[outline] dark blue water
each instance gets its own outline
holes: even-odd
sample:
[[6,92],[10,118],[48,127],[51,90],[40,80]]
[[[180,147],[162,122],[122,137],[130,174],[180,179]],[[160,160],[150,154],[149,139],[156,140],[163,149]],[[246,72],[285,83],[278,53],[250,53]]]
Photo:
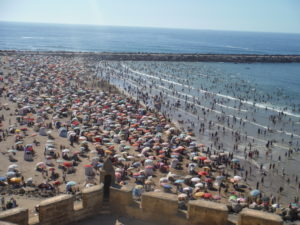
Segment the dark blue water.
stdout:
[[76,25],[41,24],[27,23],[0,22],[0,49],[27,50],[69,51],[112,52],[146,52],[169,53],[197,53],[250,54],[300,54],[300,34],[266,33],[221,31],[199,30],[168,29],[152,28],[117,27],[99,26]]

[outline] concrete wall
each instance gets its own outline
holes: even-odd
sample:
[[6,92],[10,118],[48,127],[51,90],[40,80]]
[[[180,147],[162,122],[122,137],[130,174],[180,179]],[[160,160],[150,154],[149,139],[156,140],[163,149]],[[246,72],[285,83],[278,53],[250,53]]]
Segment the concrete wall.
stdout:
[[228,215],[228,210],[226,205],[218,203],[202,200],[197,200],[189,203],[188,208],[188,216],[189,224],[192,225],[204,225],[208,224],[213,225],[225,224],[227,223]]
[[[187,212],[178,210],[177,196],[170,194],[159,192],[152,192],[144,193],[141,198],[141,202],[133,201],[131,187],[116,188],[110,187],[110,197],[109,202],[103,202],[103,185],[99,185],[82,190],[82,204],[74,204],[74,199],[72,195],[62,195],[47,199],[40,203],[40,210],[38,220],[29,224],[52,225],[62,225],[85,219],[91,216],[99,214],[109,207],[112,213],[119,216],[124,216],[152,222],[163,225],[223,225],[227,224],[228,216],[228,212],[227,207],[223,204],[202,200],[190,201]],[[244,209],[239,216],[238,225],[283,225],[282,219],[277,215],[249,209]],[[28,224],[28,209],[17,208],[16,209],[8,210],[0,213],[0,220],[23,225]],[[101,225],[101,220],[98,224]]]
[[42,201],[39,207],[39,222],[44,225],[61,224],[65,224],[72,220],[73,218],[73,206],[74,208],[73,201],[73,196],[71,195],[61,195]]
[[260,211],[244,208],[240,214],[239,213],[238,225],[283,225],[283,221],[281,217],[275,214],[268,213]]
[[20,207],[4,211],[0,213],[0,221],[3,221],[18,224],[27,225],[29,217],[28,210],[29,209],[19,208]]

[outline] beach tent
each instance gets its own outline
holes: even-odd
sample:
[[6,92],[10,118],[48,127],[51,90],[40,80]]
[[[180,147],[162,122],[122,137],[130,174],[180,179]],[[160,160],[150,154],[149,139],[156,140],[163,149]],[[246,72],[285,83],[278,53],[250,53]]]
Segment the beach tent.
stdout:
[[24,160],[27,161],[33,161],[33,152],[31,151],[24,151]]
[[67,135],[67,129],[64,127],[60,127],[62,128],[59,128],[58,132],[60,137],[65,137],[66,139]]
[[94,173],[92,165],[89,164],[84,166],[85,170],[85,176],[89,176],[87,177],[93,176],[96,174]]
[[41,127],[39,130],[39,135],[43,136],[47,136],[46,128],[45,127]]

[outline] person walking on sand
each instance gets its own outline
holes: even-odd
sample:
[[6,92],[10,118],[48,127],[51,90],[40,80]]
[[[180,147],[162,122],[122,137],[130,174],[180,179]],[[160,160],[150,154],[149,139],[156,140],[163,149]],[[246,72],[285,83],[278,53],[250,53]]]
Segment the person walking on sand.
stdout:
[[1,198],[1,204],[3,212],[5,210],[6,210],[5,198],[3,195]]

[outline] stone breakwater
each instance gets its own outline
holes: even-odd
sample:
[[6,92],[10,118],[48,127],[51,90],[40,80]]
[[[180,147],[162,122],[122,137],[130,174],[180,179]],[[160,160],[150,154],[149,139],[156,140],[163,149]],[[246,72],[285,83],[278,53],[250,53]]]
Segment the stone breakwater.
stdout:
[[72,57],[77,56],[89,58],[97,60],[117,60],[148,61],[166,61],[199,62],[223,62],[246,63],[293,63],[300,62],[300,55],[268,55],[246,54],[185,54],[153,53],[120,53],[98,52],[77,52],[55,51],[24,51],[4,50],[0,50],[0,55],[45,55],[68,56]]

